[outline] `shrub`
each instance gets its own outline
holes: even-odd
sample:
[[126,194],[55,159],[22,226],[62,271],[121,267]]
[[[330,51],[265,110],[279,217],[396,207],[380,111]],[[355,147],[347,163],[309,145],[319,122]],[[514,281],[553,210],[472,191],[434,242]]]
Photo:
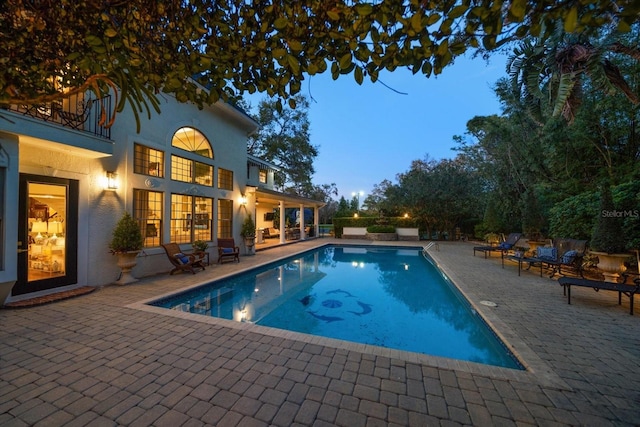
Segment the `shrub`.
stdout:
[[124,253],[132,251],[138,251],[142,249],[144,241],[140,227],[137,221],[127,212],[125,212],[113,231],[112,239],[109,245],[109,247],[112,253]]
[[395,231],[395,226],[391,225],[374,225],[367,227],[367,232],[370,233],[394,233]]

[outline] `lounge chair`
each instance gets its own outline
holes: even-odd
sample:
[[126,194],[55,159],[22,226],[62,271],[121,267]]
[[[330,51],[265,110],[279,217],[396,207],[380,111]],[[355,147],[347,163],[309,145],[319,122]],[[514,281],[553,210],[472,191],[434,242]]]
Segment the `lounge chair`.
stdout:
[[218,259],[218,264],[219,264],[228,259],[234,261],[239,262],[239,247],[235,245],[234,238],[226,239],[218,238],[218,252],[219,256]]
[[484,252],[485,258],[487,258],[487,253],[495,252],[499,252],[503,254],[507,251],[513,248],[517,241],[522,237],[522,233],[511,233],[505,240],[505,241],[496,246],[477,246],[473,248],[474,252],[474,257],[477,251]]
[[571,286],[591,287],[597,292],[600,290],[608,290],[618,292],[618,305],[621,305],[622,293],[630,298],[630,315],[633,315],[634,307],[634,295],[640,292],[640,278],[634,280],[634,284],[629,284],[608,282],[574,278],[562,277],[557,281],[563,287],[564,293],[567,297],[568,304],[571,304]]
[[587,241],[565,238],[558,239],[554,239],[552,247],[540,247],[536,248],[536,256],[523,258],[522,261],[529,263],[529,269],[532,265],[539,264],[541,269],[540,274],[542,277],[542,271],[544,267],[551,269],[550,278],[554,277],[556,274],[563,275],[563,266],[565,271],[569,270],[584,279],[582,264],[586,249]]
[[166,253],[169,260],[174,267],[170,272],[171,275],[178,271],[188,271],[195,275],[195,268],[205,269],[203,262],[204,261],[204,257],[193,254],[184,254],[177,243],[167,243],[162,245]]

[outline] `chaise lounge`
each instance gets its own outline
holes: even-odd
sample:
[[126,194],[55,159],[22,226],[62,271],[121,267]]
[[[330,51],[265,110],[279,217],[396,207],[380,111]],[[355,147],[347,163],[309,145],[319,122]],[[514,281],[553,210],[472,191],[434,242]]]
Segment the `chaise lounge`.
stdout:
[[195,268],[205,269],[203,262],[205,257],[197,256],[194,254],[184,254],[177,243],[167,243],[162,245],[166,253],[169,260],[174,267],[169,274],[172,275],[176,272],[181,271],[188,271],[195,275]]
[[487,258],[487,253],[495,252],[499,252],[503,254],[507,251],[513,248],[517,241],[522,237],[522,233],[511,233],[505,240],[505,241],[496,246],[476,246],[473,248],[475,257],[476,252],[484,252],[485,258]]
[[589,287],[593,288],[597,293],[600,290],[608,290],[618,292],[618,305],[621,305],[622,293],[630,298],[630,315],[633,315],[634,305],[634,296],[636,293],[640,293],[640,278],[634,280],[635,285],[583,279],[568,277],[562,277],[558,279],[558,283],[563,287],[564,293],[567,297],[568,304],[571,304],[571,286]]

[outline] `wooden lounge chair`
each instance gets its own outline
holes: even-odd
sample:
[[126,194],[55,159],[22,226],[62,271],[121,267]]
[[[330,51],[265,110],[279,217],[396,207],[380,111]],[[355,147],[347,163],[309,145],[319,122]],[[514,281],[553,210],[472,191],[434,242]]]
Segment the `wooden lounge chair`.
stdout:
[[162,245],[166,253],[169,260],[174,267],[170,272],[171,275],[178,271],[188,271],[195,275],[195,268],[205,269],[203,262],[204,261],[204,257],[197,256],[193,254],[184,254],[177,243],[168,243]]
[[239,262],[239,247],[235,245],[234,238],[225,239],[219,238],[218,241],[218,253],[219,255],[218,260],[218,264],[219,264],[228,259],[234,261]]
[[513,248],[517,241],[522,237],[522,233],[511,233],[505,240],[505,241],[496,246],[477,246],[473,248],[474,252],[474,257],[477,251],[484,252],[485,258],[487,258],[487,253],[491,254],[490,253],[494,251],[499,252],[503,254],[507,251]]

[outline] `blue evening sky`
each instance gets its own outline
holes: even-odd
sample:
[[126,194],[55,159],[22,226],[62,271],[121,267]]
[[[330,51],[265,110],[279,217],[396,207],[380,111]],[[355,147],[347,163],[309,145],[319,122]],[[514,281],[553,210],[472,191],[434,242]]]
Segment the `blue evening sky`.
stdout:
[[[335,183],[340,196],[351,199],[352,193],[362,191],[368,195],[375,185],[387,179],[395,183],[396,174],[408,171],[412,161],[428,157],[436,160],[455,157],[453,135],[465,135],[467,122],[474,117],[501,113],[500,105],[492,89],[498,79],[507,76],[505,68],[506,57],[496,55],[487,62],[481,59],[459,58],[454,65],[447,68],[439,76],[430,78],[402,69],[380,75],[380,80],[395,90],[406,94],[399,94],[379,83],[373,84],[366,80],[361,86],[355,83],[352,75],[341,76],[335,82],[328,73],[307,78],[303,84],[301,93],[308,97],[312,96],[309,113],[312,144],[319,147],[319,154],[314,163],[315,172],[312,181],[315,185]],[[256,99],[250,101],[257,105]],[[360,198],[361,204],[366,196]]]

